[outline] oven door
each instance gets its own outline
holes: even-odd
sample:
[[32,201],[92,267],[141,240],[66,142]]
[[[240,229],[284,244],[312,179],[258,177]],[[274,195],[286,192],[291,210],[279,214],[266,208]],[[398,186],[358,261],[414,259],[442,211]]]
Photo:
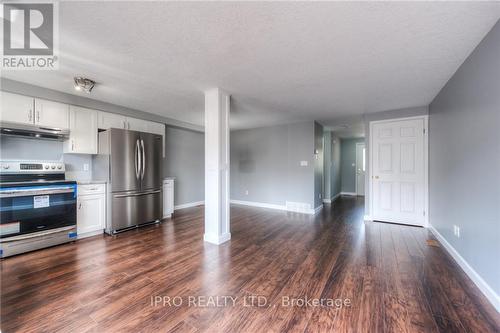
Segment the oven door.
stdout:
[[76,184],[56,184],[52,185],[36,185],[9,187],[0,187],[0,219],[1,223],[0,228],[0,238],[5,238],[69,226],[76,225]]

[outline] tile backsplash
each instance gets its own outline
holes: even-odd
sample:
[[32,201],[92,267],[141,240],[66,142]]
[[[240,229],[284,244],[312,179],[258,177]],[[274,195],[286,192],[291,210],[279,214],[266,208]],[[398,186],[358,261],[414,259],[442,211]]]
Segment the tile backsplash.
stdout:
[[[0,159],[5,160],[45,160],[64,161],[66,169],[66,175],[68,179],[81,180],[88,180],[92,179],[91,169],[92,171],[92,156],[83,154],[63,154],[63,143],[59,141],[42,140],[5,136],[0,136]],[[84,170],[87,164],[89,170]]]

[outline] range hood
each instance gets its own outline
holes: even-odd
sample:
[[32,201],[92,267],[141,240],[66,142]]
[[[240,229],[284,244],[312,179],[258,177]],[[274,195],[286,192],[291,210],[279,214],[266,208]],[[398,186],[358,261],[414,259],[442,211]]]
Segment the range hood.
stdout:
[[20,137],[36,139],[55,140],[60,141],[64,141],[69,135],[69,131],[56,128],[41,127],[33,125],[29,125],[13,123],[9,122],[0,122],[0,134],[4,135]]

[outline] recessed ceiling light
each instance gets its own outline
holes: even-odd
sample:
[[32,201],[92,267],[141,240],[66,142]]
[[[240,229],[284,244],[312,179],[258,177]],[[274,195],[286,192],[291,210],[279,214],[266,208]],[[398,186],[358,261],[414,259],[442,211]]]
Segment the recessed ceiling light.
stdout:
[[90,93],[95,85],[95,81],[92,80],[87,78],[81,77],[74,77],[74,86],[75,90],[80,91],[85,91],[86,93]]

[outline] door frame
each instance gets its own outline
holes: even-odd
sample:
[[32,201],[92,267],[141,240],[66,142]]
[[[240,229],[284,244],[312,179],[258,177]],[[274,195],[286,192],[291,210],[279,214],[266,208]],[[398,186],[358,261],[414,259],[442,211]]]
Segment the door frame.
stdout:
[[373,125],[376,124],[385,123],[408,120],[423,120],[424,133],[423,137],[424,143],[423,141],[424,174],[424,222],[423,227],[429,227],[429,163],[428,165],[429,158],[428,135],[428,115],[422,115],[420,116],[394,118],[382,120],[372,121],[369,122],[369,128],[370,132],[369,137],[369,147],[368,151],[369,165],[368,173],[369,181],[369,205],[370,211],[369,220],[373,220],[374,216],[373,215],[374,210],[373,205],[373,200],[374,196],[373,191],[373,177],[372,173],[373,167]]
[[[365,148],[365,161],[366,159],[366,143],[364,142],[357,142],[355,146],[355,166],[356,170],[355,175],[355,192],[357,196],[359,196],[358,191],[358,182],[357,171],[358,167],[357,154],[358,146],[364,146]],[[365,184],[366,182],[366,163],[365,165]],[[366,196],[366,187],[363,195],[364,196]]]

